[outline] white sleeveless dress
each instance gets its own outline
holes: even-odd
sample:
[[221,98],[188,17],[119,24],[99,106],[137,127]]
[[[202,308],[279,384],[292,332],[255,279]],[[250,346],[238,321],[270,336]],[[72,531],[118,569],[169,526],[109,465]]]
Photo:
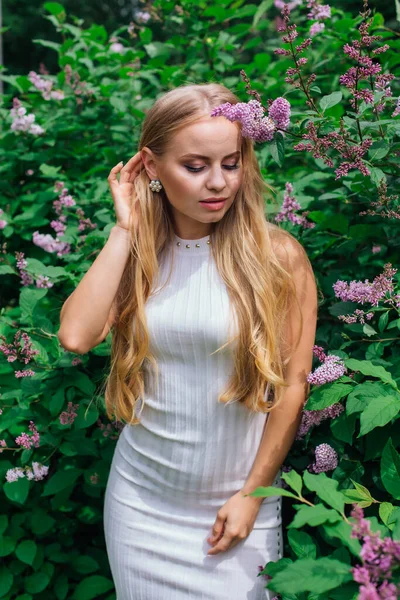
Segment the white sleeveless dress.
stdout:
[[[228,327],[232,338],[236,333],[237,321],[230,308],[226,287],[215,266],[207,236],[197,240],[184,240],[175,235],[175,242],[161,262],[159,288],[168,276],[172,249],[174,253],[173,271],[168,286],[147,300],[146,309],[151,345],[159,367],[159,386],[157,391],[150,368],[145,372],[145,401],[138,425],[123,427],[116,445],[106,488],[104,507],[104,528],[107,552],[118,600],[272,600],[274,593],[265,588],[267,579],[259,573],[259,567],[282,557],[281,497],[275,496],[263,500],[252,533],[232,548],[215,555],[206,555],[211,546],[207,541],[219,508],[244,486],[260,444],[267,415],[251,412],[241,403],[222,404],[217,401],[219,391],[224,389],[233,367],[232,343],[213,356],[209,355],[228,340]],[[282,487],[281,469],[273,485]]]

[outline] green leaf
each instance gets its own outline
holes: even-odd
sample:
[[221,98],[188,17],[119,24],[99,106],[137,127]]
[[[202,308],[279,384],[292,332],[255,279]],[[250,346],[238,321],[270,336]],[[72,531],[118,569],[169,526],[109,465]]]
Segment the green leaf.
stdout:
[[42,163],[39,167],[40,172],[42,173],[44,177],[47,177],[51,179],[59,178],[60,177],[60,173],[61,167],[56,167],[48,165],[44,163]]
[[10,570],[3,564],[0,568],[0,597],[3,597],[7,595],[11,589],[14,580],[14,576]]
[[297,599],[300,593],[307,592],[311,592],[317,594],[324,594],[330,590],[332,590],[353,579],[351,571],[351,566],[334,559],[323,557],[315,560],[308,558],[298,560],[290,564],[275,574],[273,578],[268,585],[268,589],[279,591],[280,594],[293,594]]
[[50,48],[54,50],[58,53],[60,52],[60,48],[61,44],[47,40],[39,39],[32,39],[32,42],[38,45],[40,45],[44,47]]
[[94,572],[100,569],[100,565],[93,557],[86,555],[81,555],[71,560],[70,566],[78,572],[82,574],[86,574]]
[[282,471],[282,478],[300,497],[302,494],[302,479],[300,475],[293,469],[291,471],[287,472]]
[[44,5],[44,9],[51,13],[51,14],[56,16],[60,14],[61,13],[65,13],[65,9],[64,6],[59,3],[55,2],[46,2]]
[[327,109],[332,107],[341,102],[342,100],[343,95],[341,91],[337,92],[334,92],[328,95],[326,95],[321,98],[319,103],[322,111],[323,112]]
[[393,498],[400,501],[400,456],[393,444],[392,440],[390,437],[384,447],[381,459],[380,466],[380,473],[382,482],[385,488]]
[[91,600],[110,590],[114,588],[113,582],[105,577],[98,575],[94,575],[84,579],[84,580],[80,582],[76,588],[71,600]]
[[16,547],[15,553],[18,559],[22,562],[28,564],[32,566],[37,552],[37,548],[36,543],[32,540],[24,540]]
[[8,265],[0,265],[0,275],[10,274],[17,275],[17,273],[15,269]]
[[335,509],[340,513],[344,513],[344,501],[342,493],[337,490],[338,485],[338,481],[327,477],[325,473],[313,474],[305,470],[303,477],[304,483],[309,490],[315,492],[318,496],[322,500],[331,507]]
[[312,537],[306,532],[294,529],[288,529],[288,540],[291,548],[298,558],[311,558],[315,559],[317,555],[316,545]]
[[37,594],[43,591],[48,586],[50,579],[49,574],[42,572],[37,572],[30,575],[24,577],[24,583],[25,589],[28,593]]
[[46,482],[42,496],[46,496],[53,495],[75,484],[77,480],[83,471],[80,469],[70,469],[68,470],[60,471],[54,474],[49,481]]
[[332,524],[325,523],[322,526],[325,533],[330,540],[335,538],[340,540],[343,546],[348,548],[351,553],[358,558],[360,557],[361,546],[360,542],[356,539],[351,537],[352,526],[343,520]]
[[385,311],[380,317],[378,323],[378,328],[380,332],[383,332],[385,329],[388,323],[389,315],[389,311]]
[[264,487],[265,486],[260,486],[252,492],[248,494],[244,494],[245,496],[258,497],[284,496],[293,498],[297,500],[297,496],[285,489],[270,486]]
[[363,375],[375,377],[380,379],[384,382],[389,384],[397,390],[396,382],[393,380],[392,375],[381,366],[379,365],[373,365],[370,361],[353,359],[354,358],[347,358],[349,359],[344,359],[345,365],[348,369],[361,372]]
[[307,410],[321,410],[335,404],[350,393],[354,388],[354,386],[336,382],[329,382],[314,389],[307,401],[305,408]]
[[24,320],[31,320],[32,318],[33,311],[36,305],[42,298],[46,296],[48,292],[48,288],[41,288],[37,289],[25,287],[21,290],[20,297],[21,319]]
[[383,427],[393,419],[400,411],[400,394],[394,395],[395,394],[387,396],[379,396],[369,403],[365,410],[360,414],[360,431],[357,438],[359,438],[371,431],[377,427]]
[[325,522],[334,523],[342,519],[337,511],[326,508],[322,503],[314,506],[303,505],[299,505],[298,511],[292,521],[288,526],[288,528],[300,528],[305,525],[309,525],[315,527]]
[[7,482],[3,484],[3,489],[6,496],[11,500],[19,504],[23,505],[28,497],[29,489],[29,480],[25,477],[21,478],[18,478],[17,481],[11,482]]
[[285,144],[283,136],[278,132],[275,137],[274,140],[268,143],[268,147],[272,157],[276,163],[280,166],[282,166],[284,160],[285,150]]
[[16,542],[16,540],[11,536],[7,536],[5,535],[0,537],[0,557],[8,556],[8,555],[12,554],[15,548]]
[[0,516],[0,537],[5,532],[8,526],[8,516],[4,514],[3,514],[1,515]]

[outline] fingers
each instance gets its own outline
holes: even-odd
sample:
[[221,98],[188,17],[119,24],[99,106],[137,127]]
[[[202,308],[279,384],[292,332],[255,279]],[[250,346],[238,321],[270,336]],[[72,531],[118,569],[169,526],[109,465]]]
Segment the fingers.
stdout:
[[226,530],[223,536],[214,547],[209,550],[207,554],[212,555],[217,554],[221,552],[224,552],[233,547],[241,540],[240,538],[231,534]]
[[[107,179],[111,184],[133,182],[144,166],[142,160],[141,156],[141,152],[138,152],[127,162],[125,166],[124,166],[122,161],[112,168]],[[119,183],[117,177],[117,173],[120,173]]]
[[132,182],[137,176],[143,168],[143,164],[141,156],[141,152],[138,152],[130,159],[122,169],[120,175],[120,183]]

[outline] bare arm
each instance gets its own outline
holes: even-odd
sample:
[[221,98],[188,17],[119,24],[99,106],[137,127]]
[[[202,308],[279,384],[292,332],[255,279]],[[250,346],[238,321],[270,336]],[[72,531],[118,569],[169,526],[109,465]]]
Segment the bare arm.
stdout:
[[117,225],[111,229],[108,240],[99,254],[74,291],[67,299],[63,305],[60,315],[60,328],[57,335],[61,345],[66,349],[81,354],[85,353],[105,339],[115,319],[115,315],[113,302],[130,252],[130,232]]

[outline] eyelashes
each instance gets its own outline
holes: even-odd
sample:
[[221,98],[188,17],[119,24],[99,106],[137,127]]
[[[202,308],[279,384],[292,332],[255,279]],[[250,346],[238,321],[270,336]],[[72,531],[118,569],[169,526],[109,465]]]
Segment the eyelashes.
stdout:
[[[191,167],[187,165],[184,165],[186,169],[190,171],[191,172],[199,172],[203,170],[204,168],[205,167],[194,168],[196,167]],[[234,170],[239,168],[241,166],[238,164],[234,164],[236,165],[224,165],[224,169],[225,168],[229,170]]]

